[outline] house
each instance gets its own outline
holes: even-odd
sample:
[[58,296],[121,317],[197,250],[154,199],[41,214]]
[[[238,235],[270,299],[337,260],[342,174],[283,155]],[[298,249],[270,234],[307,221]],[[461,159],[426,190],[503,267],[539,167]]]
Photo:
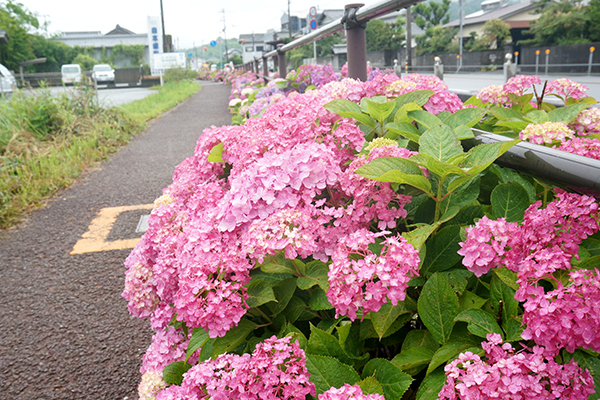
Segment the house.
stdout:
[[242,46],[242,51],[241,56],[244,64],[252,61],[256,58],[261,58],[264,51],[266,51],[265,46],[265,40],[264,38],[265,34],[261,33],[254,33],[250,34],[241,34],[238,39],[239,42]]
[[[482,9],[474,13],[465,16],[463,24],[463,38],[471,38],[471,32],[475,32],[479,36],[481,36],[485,22],[494,18],[501,19],[510,25],[513,43],[523,38],[523,32],[531,27],[531,22],[539,18],[541,14],[535,13],[536,5],[530,1],[514,4],[508,4],[508,0],[486,0],[480,4]],[[458,19],[445,24],[444,27],[460,27],[460,20]]]

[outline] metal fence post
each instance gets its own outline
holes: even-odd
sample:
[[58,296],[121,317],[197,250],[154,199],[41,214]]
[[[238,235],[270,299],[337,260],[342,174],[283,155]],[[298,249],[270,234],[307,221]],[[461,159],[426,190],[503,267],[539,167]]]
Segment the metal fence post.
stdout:
[[257,58],[256,60],[255,58],[253,66],[254,64],[253,72],[256,74],[260,73],[259,72],[259,62]]
[[588,74],[586,75],[590,76],[591,75],[593,58],[593,54],[595,50],[595,47],[591,46],[589,50],[590,50],[588,68]]
[[536,50],[535,54],[536,54],[535,71],[536,76],[539,72],[539,58],[540,50]]
[[263,74],[265,77],[265,78],[269,76],[268,61],[266,57],[264,57],[262,58],[263,64]]
[[287,74],[287,69],[285,52],[281,50],[281,47],[283,47],[283,44],[279,44],[277,45],[278,59],[278,66],[280,78],[281,78],[285,79]]
[[517,50],[515,53],[515,66],[518,66],[519,53]]
[[359,23],[356,16],[358,9],[365,5],[360,3],[353,3],[345,6],[344,16],[342,17],[341,21],[346,31],[347,45],[348,73],[348,77],[358,79],[364,82],[367,80],[366,38],[366,23]]
[[550,49],[546,49],[545,54],[546,52],[546,56],[545,71],[545,75],[549,74],[548,73],[548,69],[549,59]]

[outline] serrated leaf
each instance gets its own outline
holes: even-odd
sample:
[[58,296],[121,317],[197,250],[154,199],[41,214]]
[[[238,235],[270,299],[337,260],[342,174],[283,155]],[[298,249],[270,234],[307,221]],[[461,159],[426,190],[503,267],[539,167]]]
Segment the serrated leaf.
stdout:
[[193,366],[182,361],[177,361],[169,364],[164,368],[163,373],[163,381],[168,384],[181,385],[183,380],[183,374],[189,370]]
[[370,318],[374,328],[378,335],[380,340],[381,340],[388,329],[401,314],[410,313],[414,313],[417,308],[415,302],[408,296],[405,301],[401,301],[395,306],[388,302],[382,305],[381,309],[378,312],[370,313]]
[[[474,343],[466,340],[460,340],[458,341],[451,341],[447,343],[438,349],[433,356],[427,370],[427,374],[429,374],[441,365],[445,363],[459,354],[465,352],[465,351],[474,349],[475,346]],[[482,349],[478,348],[474,353],[476,353]]]
[[429,170],[429,172],[439,177],[446,177],[452,175],[463,176],[467,173],[460,168],[447,162],[441,161],[436,159],[432,156],[424,153],[420,153],[410,157],[411,161],[415,162]]
[[459,300],[459,310],[460,312],[464,311],[468,309],[479,309],[483,307],[488,300],[478,296],[470,291],[465,291],[462,295]]
[[580,112],[589,107],[589,104],[583,103],[579,103],[557,108],[549,112],[548,113],[548,118],[550,122],[562,122],[567,124],[573,120]]
[[434,353],[434,350],[426,348],[416,347],[410,347],[394,357],[391,362],[397,367],[408,374],[413,376],[420,372],[424,367],[428,365]]
[[334,113],[343,117],[350,118],[354,119],[363,124],[369,127],[374,129],[376,125],[375,121],[370,117],[362,112],[361,108],[357,105],[349,100],[341,99],[336,99],[322,106],[326,109]]
[[311,332],[306,350],[307,354],[335,357],[345,364],[352,365],[353,361],[342,348],[337,338],[330,334],[318,328],[311,324],[310,326]]
[[440,272],[441,274],[448,282],[458,296],[462,296],[467,286],[469,279],[475,275],[471,272],[463,269],[453,269],[449,271]]
[[533,123],[537,124],[541,124],[545,122],[549,121],[548,113],[544,111],[540,110],[534,110],[529,112],[524,116],[528,119]]
[[366,99],[366,103],[368,112],[371,117],[381,123],[390,116],[394,109],[396,105],[394,102],[386,102],[382,103],[370,100],[371,99]]
[[427,246],[429,250],[420,268],[420,274],[423,276],[428,276],[433,273],[446,270],[451,268],[463,258],[457,252],[460,248],[460,226],[448,226],[437,232],[435,236],[431,237],[427,243]]
[[598,357],[594,357],[584,351],[577,350],[572,354],[565,353],[565,362],[569,362],[571,358],[575,360],[578,365],[583,369],[587,369],[591,374],[593,378],[594,382],[594,387],[596,392],[588,397],[588,400],[595,400],[600,398],[600,361]]
[[327,291],[329,288],[328,274],[329,268],[326,264],[320,261],[316,260],[306,264],[305,272],[303,276],[299,277],[297,282],[298,286],[301,290],[307,290],[316,285],[319,285],[323,291]]
[[492,107],[488,110],[498,119],[501,120],[513,119],[518,120],[522,120],[522,114],[515,110],[509,108],[499,107]]
[[454,113],[443,122],[453,129],[454,129],[460,126],[473,127],[487,114],[487,110],[484,108],[466,108],[458,110]]
[[431,350],[435,352],[439,347],[439,345],[428,330],[424,329],[420,330],[416,329],[408,332],[402,344],[401,352],[413,347],[417,347],[426,348]]
[[305,267],[303,262],[297,259],[292,260],[285,257],[284,251],[276,253],[278,254],[266,256],[264,262],[260,266],[261,271],[272,274],[277,273],[285,273],[293,275],[297,275],[305,273]]
[[413,125],[409,123],[399,121],[401,122],[392,122],[385,125],[385,129],[396,134],[395,140],[398,136],[402,136],[418,144],[421,134],[421,132]]
[[480,176],[472,176],[467,181],[466,179],[461,187],[451,190],[447,189],[453,185],[454,180],[463,179],[462,177],[455,178],[446,185],[446,182],[444,185],[444,191],[447,197],[440,203],[440,211],[443,212],[452,207],[458,207],[459,209],[473,203],[478,197],[480,193],[480,183],[481,181]]
[[395,157],[382,157],[373,160],[367,164],[360,167],[356,170],[357,174],[369,179],[384,182],[394,182],[404,184],[408,184],[427,193],[431,192],[431,184],[425,176],[417,164],[407,159]]
[[276,299],[272,288],[266,281],[259,279],[252,279],[247,288],[248,297],[247,302],[249,308],[257,307],[271,301],[276,301]]
[[494,318],[488,313],[479,309],[469,309],[462,312],[455,317],[454,321],[460,321],[469,323],[467,327],[468,331],[475,335],[485,338],[488,333],[497,333],[504,337],[504,333]]
[[462,140],[471,139],[475,137],[472,131],[469,127],[462,125],[459,126],[453,129],[455,135],[458,140]]
[[439,393],[446,382],[446,376],[444,370],[440,368],[431,373],[424,378],[420,385],[416,395],[416,400],[437,400],[439,397]]
[[382,385],[378,382],[376,378],[371,376],[362,380],[357,383],[361,389],[363,393],[367,395],[370,394],[379,394],[383,395],[383,389]]
[[360,377],[356,371],[350,366],[342,363],[336,358],[312,354],[306,354],[306,367],[310,375],[309,381],[315,384],[317,395],[321,394],[333,387],[338,388],[342,386],[346,383],[353,385],[360,381]]
[[319,287],[314,290],[312,294],[308,304],[311,309],[315,311],[329,310],[334,308],[329,301],[325,292]]
[[221,354],[228,352],[238,347],[246,338],[249,334],[255,330],[258,325],[255,323],[246,319],[241,319],[238,325],[232,328],[222,337],[216,339],[212,347],[212,356],[213,358]]
[[272,315],[275,316],[283,311],[287,306],[297,287],[296,283],[297,279],[295,278],[290,278],[280,282],[272,287],[275,297],[277,301],[272,307]]
[[513,290],[515,291],[519,289],[519,285],[515,282],[518,280],[516,273],[507,269],[506,267],[502,267],[498,268],[494,268],[494,274]]
[[403,372],[389,361],[381,358],[377,358],[369,361],[365,366],[363,370],[362,377],[374,376],[382,386],[384,393],[385,400],[400,400],[413,381],[412,377]]
[[505,331],[507,331],[510,321],[514,321],[514,317],[519,314],[519,302],[514,298],[516,291],[505,283],[503,281],[498,275],[497,269],[493,269],[493,273],[490,285],[490,305],[492,309],[499,313],[501,312],[501,324]]
[[189,341],[186,353],[186,362],[192,354],[203,347],[210,338],[208,333],[202,328],[194,328],[193,331],[192,336]]
[[442,125],[442,121],[434,115],[426,111],[422,110],[416,110],[408,112],[408,117],[411,118],[419,124],[419,125],[429,129]]
[[223,143],[219,143],[214,146],[211,149],[208,156],[207,161],[212,162],[219,163],[224,162],[222,159],[222,154],[224,146]]
[[515,183],[508,183],[496,186],[492,192],[490,198],[492,209],[491,207],[491,212],[493,219],[506,218],[506,222],[521,222],[523,219],[525,210],[529,207],[530,204],[528,192],[520,185]]
[[433,91],[429,90],[418,90],[412,91],[398,96],[395,100],[396,103],[401,106],[410,103],[414,102],[421,106],[425,105],[429,99],[434,93]]
[[462,146],[452,130],[446,125],[439,125],[430,129],[421,135],[419,142],[419,149],[420,153],[427,154],[440,161],[446,161],[455,156],[463,153]]
[[418,311],[422,321],[440,345],[447,342],[450,337],[454,323],[454,319],[458,313],[458,298],[447,280],[438,273],[434,273],[428,280],[423,287],[418,302]]
[[508,128],[515,134],[517,134],[524,130],[530,124],[528,121],[516,120],[504,120],[499,122],[498,123],[497,121],[496,126]]
[[418,251],[420,251],[424,244],[431,234],[436,229],[438,225],[436,224],[430,225],[426,224],[409,232],[405,232],[401,235]]

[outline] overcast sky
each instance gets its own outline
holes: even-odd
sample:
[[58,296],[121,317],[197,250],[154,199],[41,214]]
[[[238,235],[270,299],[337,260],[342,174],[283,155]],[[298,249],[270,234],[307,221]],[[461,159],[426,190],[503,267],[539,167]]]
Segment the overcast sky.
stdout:
[[[245,33],[263,33],[270,29],[279,29],[281,17],[288,7],[288,0],[163,0],[163,5],[166,33],[172,35],[176,47],[183,49],[208,43],[223,35],[225,17],[226,38],[236,38]],[[16,0],[38,15],[40,22],[48,21],[50,24],[48,30],[50,34],[63,31],[100,31],[104,34],[113,29],[117,24],[136,33],[147,33],[147,16],[160,16],[160,0],[95,0],[91,1],[71,0]],[[343,9],[345,5],[353,2],[349,0],[290,0],[290,11],[293,16],[305,17],[312,5],[320,9]],[[363,3],[371,4],[374,0]]]

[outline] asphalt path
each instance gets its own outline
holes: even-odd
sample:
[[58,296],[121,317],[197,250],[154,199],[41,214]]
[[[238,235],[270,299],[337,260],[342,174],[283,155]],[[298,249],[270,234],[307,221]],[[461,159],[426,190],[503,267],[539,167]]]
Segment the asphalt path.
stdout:
[[197,139],[206,127],[230,124],[231,117],[227,110],[229,86],[203,81],[201,91],[177,107],[151,123],[146,131],[97,168],[83,174],[70,188],[60,191],[43,207],[35,212],[20,226],[0,233],[0,372],[0,400],[75,399],[137,399],[141,359],[152,337],[149,323],[130,316],[123,298],[124,261],[131,248],[71,254],[74,247],[90,229],[90,223],[108,210],[118,210],[115,220],[104,239],[105,243],[131,243],[142,235],[134,231],[141,216],[150,212],[141,206],[151,204],[171,182],[174,169],[183,159],[192,155]]
[[[121,88],[102,88],[98,89],[98,99],[101,105],[107,108],[111,106],[116,106],[132,102],[136,100],[142,99],[147,96],[158,92],[158,91],[150,88],[134,87],[125,87]],[[57,86],[47,88],[54,97],[64,93],[69,93],[74,90],[72,86]]]

